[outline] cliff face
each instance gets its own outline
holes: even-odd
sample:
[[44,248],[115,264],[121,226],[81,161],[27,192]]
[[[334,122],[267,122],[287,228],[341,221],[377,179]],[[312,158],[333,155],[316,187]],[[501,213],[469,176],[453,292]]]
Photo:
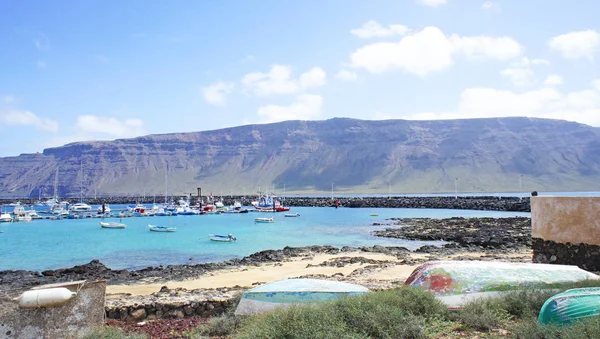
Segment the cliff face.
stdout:
[[282,191],[284,183],[287,192],[330,191],[332,183],[336,192],[374,192],[387,193],[391,186],[392,192],[454,192],[456,182],[459,191],[512,191],[551,190],[587,190],[600,189],[600,128],[562,121],[520,118],[482,119],[433,121],[406,121],[402,120],[370,121],[337,118],[324,121],[289,121],[272,124],[243,126],[212,131],[156,135],[102,142],[79,142],[44,150],[43,154],[25,154],[15,157],[0,158],[0,197],[37,196],[40,188],[44,196],[52,196],[56,169],[58,169],[59,196],[78,196],[82,185],[85,196],[99,195],[164,194],[167,182],[169,194],[196,193],[196,187],[202,187],[205,194],[255,193],[259,188]]

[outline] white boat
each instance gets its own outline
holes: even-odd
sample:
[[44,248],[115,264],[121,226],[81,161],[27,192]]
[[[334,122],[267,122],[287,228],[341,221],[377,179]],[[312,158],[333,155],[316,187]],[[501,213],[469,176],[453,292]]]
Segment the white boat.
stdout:
[[103,228],[122,229],[126,228],[126,225],[122,223],[112,222],[100,222],[100,226]]
[[9,206],[21,206],[21,202],[19,201],[15,201],[17,202],[10,203]]
[[0,215],[0,222],[12,222],[13,220],[12,216],[8,213],[3,213],[1,214]]
[[255,218],[255,222],[258,223],[272,223],[274,222],[274,218],[270,217],[272,218]]
[[100,214],[109,214],[111,211],[109,204],[105,204],[107,203],[103,204],[97,208],[97,213]]
[[301,215],[298,213],[294,213],[292,214],[286,214],[283,216],[288,217],[298,217]]
[[19,204],[19,205],[14,206],[13,212],[14,216],[13,220],[16,222],[28,222],[32,221],[32,219],[27,212],[23,206]]
[[289,279],[272,282],[249,290],[243,294],[234,315],[247,315],[265,312],[281,307],[288,307],[293,304],[309,304],[317,302],[326,302],[335,300],[341,298],[364,294],[370,292],[367,288],[359,285],[335,281],[316,279]]
[[36,210],[32,208],[32,209],[26,211],[26,212],[32,220],[33,219],[41,219],[41,217],[37,212]]
[[174,232],[178,229],[175,227],[169,227],[157,225],[148,225],[148,227],[150,231],[159,232]]
[[226,235],[228,236],[222,235],[209,234],[209,238],[211,241],[226,242],[233,242],[237,240],[232,234]]
[[71,206],[70,209],[71,212],[87,212],[91,211],[92,207],[89,205],[83,202],[79,202]]

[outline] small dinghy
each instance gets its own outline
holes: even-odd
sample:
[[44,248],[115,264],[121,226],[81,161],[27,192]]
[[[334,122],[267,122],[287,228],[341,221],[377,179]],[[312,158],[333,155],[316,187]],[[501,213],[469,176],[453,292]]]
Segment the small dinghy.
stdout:
[[274,222],[274,218],[270,217],[271,218],[255,218],[255,222],[258,223],[272,223]]
[[302,304],[331,301],[341,298],[368,293],[369,289],[359,285],[342,282],[327,280],[298,278],[300,279],[289,279],[272,282],[249,290],[243,294],[234,315],[248,315],[272,310],[279,307],[288,307],[293,304]]
[[126,224],[114,222],[100,222],[100,226],[103,228],[119,229],[123,229],[126,228]]
[[542,324],[547,324],[552,323],[561,325],[566,324],[570,324],[578,320],[590,317],[597,317],[600,313],[600,288],[597,287],[593,288],[583,288],[571,289],[553,296],[544,303],[539,313],[538,322]]
[[292,214],[286,214],[283,216],[288,217],[298,217],[301,215],[298,213],[294,213]]
[[228,236],[222,235],[209,234],[209,238],[211,241],[226,242],[233,242],[237,240],[232,234],[226,235]]
[[174,232],[178,229],[175,227],[169,227],[157,225],[148,225],[148,229],[151,231],[158,232]]

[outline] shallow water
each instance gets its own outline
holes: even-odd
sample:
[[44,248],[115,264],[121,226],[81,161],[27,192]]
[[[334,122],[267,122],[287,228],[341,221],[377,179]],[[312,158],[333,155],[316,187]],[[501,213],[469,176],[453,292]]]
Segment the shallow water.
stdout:
[[[377,222],[384,223],[386,218],[399,217],[424,217],[441,218],[457,216],[474,217],[492,217],[529,216],[529,213],[457,210],[417,209],[339,208],[295,207],[288,213],[299,213],[300,217],[294,218],[284,217],[284,213],[256,213],[163,217],[144,217],[124,218],[122,222],[128,225],[126,229],[104,229],[99,226],[101,219],[35,220],[29,223],[0,223],[0,270],[21,269],[38,271],[84,264],[96,258],[112,269],[135,269],[150,266],[190,263],[213,262],[242,257],[265,249],[278,249],[288,246],[329,245],[338,246],[402,246],[413,249],[433,242],[425,242],[373,237],[370,232],[386,226],[371,226]],[[236,243],[225,243],[209,241],[209,233],[226,235],[230,233],[237,237]],[[171,233],[148,232],[147,224],[152,224],[177,227],[177,232]],[[268,224],[254,223],[254,218],[273,216],[276,222]],[[104,219],[104,221],[120,221],[117,219]],[[114,210],[123,206],[110,206]]]

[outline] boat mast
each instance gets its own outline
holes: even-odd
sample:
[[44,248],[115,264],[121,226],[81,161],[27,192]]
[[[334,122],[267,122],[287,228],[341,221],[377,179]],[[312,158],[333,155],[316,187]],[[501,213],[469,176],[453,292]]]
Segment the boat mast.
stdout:
[[166,162],[165,173],[165,205],[167,205],[167,201],[168,185],[167,175],[168,169],[168,162]]
[[57,165],[55,177],[54,192],[54,198],[57,203],[58,201],[58,174],[59,168]]

